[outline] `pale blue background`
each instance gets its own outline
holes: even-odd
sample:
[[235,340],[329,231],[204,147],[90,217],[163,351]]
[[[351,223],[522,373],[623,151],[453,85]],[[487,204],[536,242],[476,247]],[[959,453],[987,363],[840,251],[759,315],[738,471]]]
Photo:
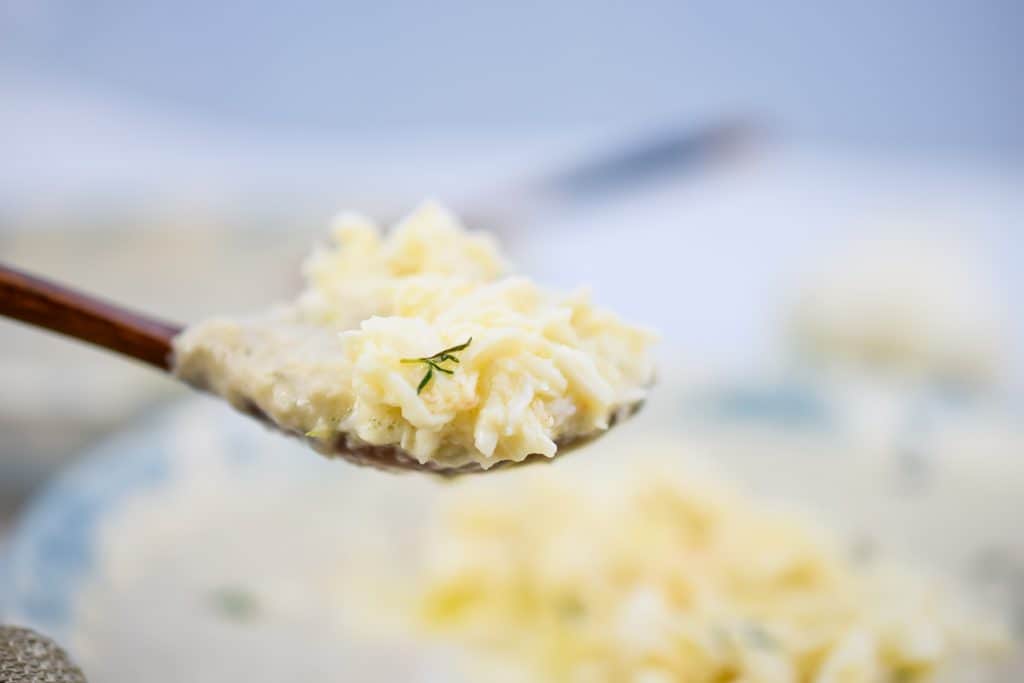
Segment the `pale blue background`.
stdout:
[[250,127],[265,135],[331,138],[381,130],[514,132],[526,129],[569,129],[580,126],[642,127],[647,124],[740,111],[760,112],[799,136],[886,148],[950,152],[1001,161],[1024,156],[1024,85],[1021,40],[1024,35],[1024,3],[1013,0],[843,0],[836,2],[585,2],[513,2],[299,0],[284,2],[1,0],[0,5],[0,101],[25,97],[25,82],[121,98],[189,120]]

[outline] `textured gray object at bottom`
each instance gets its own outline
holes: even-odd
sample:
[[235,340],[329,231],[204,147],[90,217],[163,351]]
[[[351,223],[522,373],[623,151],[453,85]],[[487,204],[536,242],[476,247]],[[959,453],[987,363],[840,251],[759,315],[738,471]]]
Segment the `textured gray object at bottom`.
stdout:
[[53,641],[27,628],[0,626],[0,683],[85,683],[86,680],[80,669],[71,662],[67,654]]

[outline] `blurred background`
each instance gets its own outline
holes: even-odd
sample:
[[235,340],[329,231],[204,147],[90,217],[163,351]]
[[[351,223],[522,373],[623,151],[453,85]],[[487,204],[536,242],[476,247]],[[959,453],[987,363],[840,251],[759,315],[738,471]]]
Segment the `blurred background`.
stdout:
[[[616,430],[610,458],[646,449],[641,438],[663,433],[679,449],[708,455],[758,494],[807,505],[868,549],[878,539],[988,591],[1024,633],[1024,553],[1017,522],[1024,478],[1024,53],[1024,3],[1008,0],[838,0],[829,3],[615,2],[312,1],[268,2],[0,0],[0,261],[183,324],[211,314],[256,311],[298,291],[300,262],[340,209],[357,210],[388,224],[430,197],[451,205],[474,228],[495,230],[518,268],[557,288],[589,284],[598,302],[661,331],[659,386],[636,423]],[[198,398],[173,409],[192,393],[142,366],[0,318],[0,618],[38,625],[109,681],[147,679],[158,669],[166,680],[281,680],[279,647],[308,635],[326,661],[368,659],[388,679],[391,651],[342,641],[322,624],[333,607],[323,590],[351,537],[333,524],[361,492],[375,521],[384,506],[413,518],[410,494],[442,488],[325,463]],[[241,627],[206,606],[207,588],[222,585],[251,588],[269,606],[278,598],[291,611]],[[270,477],[239,482],[238,461],[267,450]],[[80,609],[86,579],[102,598]],[[309,478],[279,484],[290,466]]]
[[[255,310],[297,290],[299,260],[343,207],[391,220],[430,196],[451,203],[473,226],[498,229],[520,267],[559,287],[589,282],[598,300],[664,332],[663,362],[703,381],[774,383],[806,367],[867,367],[1011,401],[1020,385],[1024,248],[1023,5],[1012,0],[806,3],[613,2],[254,2],[250,3],[0,0],[0,259],[182,323],[211,313]],[[183,391],[148,369],[0,320],[0,519],[7,521],[23,500],[86,446]]]

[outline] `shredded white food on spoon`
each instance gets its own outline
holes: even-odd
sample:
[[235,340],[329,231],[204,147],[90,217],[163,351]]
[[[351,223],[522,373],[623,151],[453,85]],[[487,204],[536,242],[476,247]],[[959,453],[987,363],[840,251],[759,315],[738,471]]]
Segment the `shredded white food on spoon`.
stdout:
[[654,336],[593,305],[584,290],[565,295],[547,291],[524,277],[510,275],[489,236],[467,232],[449,211],[429,202],[400,223],[387,237],[367,219],[349,214],[337,219],[332,245],[315,251],[304,268],[308,286],[296,302],[251,319],[212,319],[189,328],[175,340],[175,372],[186,381],[210,389],[245,410],[257,409],[285,430],[306,435],[325,453],[340,447],[397,446],[420,462],[455,467],[475,462],[485,469],[501,461],[520,461],[531,455],[556,456],[559,445],[606,430],[616,415],[643,400],[654,373],[649,351]]

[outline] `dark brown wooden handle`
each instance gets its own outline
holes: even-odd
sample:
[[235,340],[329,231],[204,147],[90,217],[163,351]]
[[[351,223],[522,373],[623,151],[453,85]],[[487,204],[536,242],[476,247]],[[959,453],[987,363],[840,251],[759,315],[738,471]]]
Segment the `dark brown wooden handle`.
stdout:
[[171,340],[181,331],[181,327],[150,318],[8,267],[0,265],[0,315],[15,319],[93,344],[139,360],[166,371],[170,369]]

